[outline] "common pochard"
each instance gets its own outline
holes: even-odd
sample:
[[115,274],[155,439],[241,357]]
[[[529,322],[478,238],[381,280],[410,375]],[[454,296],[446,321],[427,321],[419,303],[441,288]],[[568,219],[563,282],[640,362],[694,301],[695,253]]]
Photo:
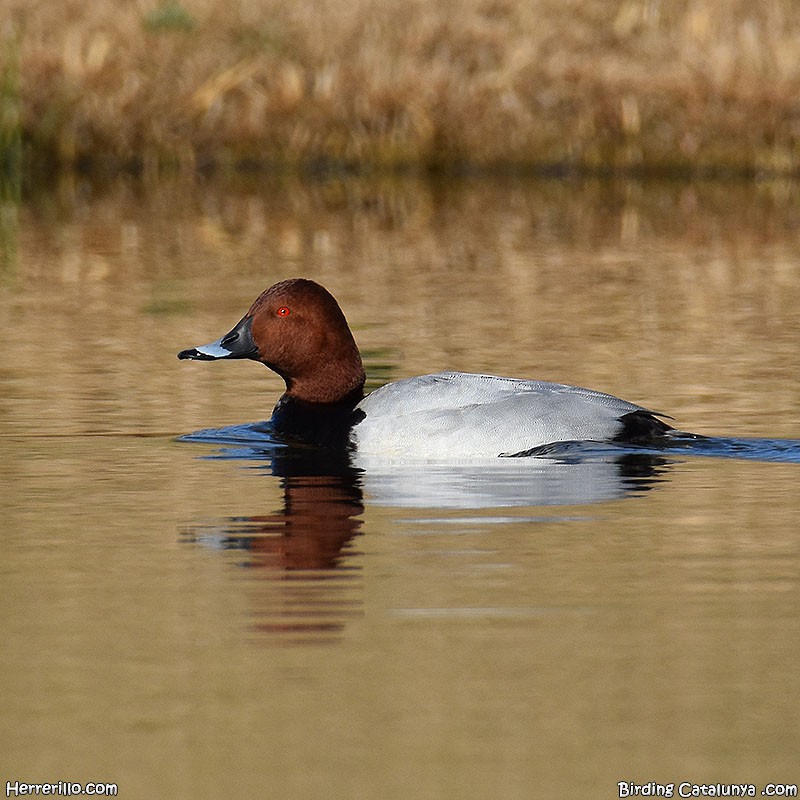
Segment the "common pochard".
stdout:
[[312,280],[297,278],[279,282],[262,293],[231,331],[212,343],[180,351],[178,359],[211,360],[248,358],[262,363],[285,379],[286,389],[272,412],[271,424],[280,436],[323,447],[351,447],[363,454],[428,458],[454,458],[521,455],[553,443],[582,441],[642,444],[665,442],[674,430],[655,412],[605,393],[568,385],[460,372],[442,372],[391,382],[364,396],[365,374],[360,354],[341,307],[326,289]]

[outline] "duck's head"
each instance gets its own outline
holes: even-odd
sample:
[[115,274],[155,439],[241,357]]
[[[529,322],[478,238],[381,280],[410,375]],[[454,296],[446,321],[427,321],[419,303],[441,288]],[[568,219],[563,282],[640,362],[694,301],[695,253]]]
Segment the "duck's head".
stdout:
[[203,361],[247,358],[261,362],[285,379],[287,396],[313,403],[334,403],[361,395],[365,378],[361,357],[345,317],[334,297],[323,287],[311,280],[296,278],[277,283],[262,293],[232,330],[212,343],[178,352],[178,358]]

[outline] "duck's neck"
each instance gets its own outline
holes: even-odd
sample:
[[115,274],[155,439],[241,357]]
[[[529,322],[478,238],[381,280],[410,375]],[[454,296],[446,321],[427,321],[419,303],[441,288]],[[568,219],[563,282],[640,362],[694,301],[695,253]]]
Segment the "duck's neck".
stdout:
[[347,341],[335,348],[330,345],[329,349],[335,351],[322,363],[315,362],[309,363],[308,359],[301,359],[288,363],[272,363],[269,359],[261,362],[283,378],[286,384],[285,396],[308,403],[326,404],[351,402],[354,406],[363,396],[363,389],[366,377],[359,351],[351,336]]

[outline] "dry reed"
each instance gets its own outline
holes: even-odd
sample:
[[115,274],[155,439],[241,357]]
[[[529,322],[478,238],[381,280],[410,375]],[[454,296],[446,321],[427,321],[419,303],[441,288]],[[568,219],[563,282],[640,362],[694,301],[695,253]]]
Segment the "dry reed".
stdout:
[[165,166],[254,165],[288,169],[334,165],[360,169],[519,168],[757,173],[794,173],[800,163],[800,4],[791,0],[507,0],[324,0],[310,3],[263,0],[0,0],[1,143],[19,141],[27,159],[55,166],[82,165],[157,170]]

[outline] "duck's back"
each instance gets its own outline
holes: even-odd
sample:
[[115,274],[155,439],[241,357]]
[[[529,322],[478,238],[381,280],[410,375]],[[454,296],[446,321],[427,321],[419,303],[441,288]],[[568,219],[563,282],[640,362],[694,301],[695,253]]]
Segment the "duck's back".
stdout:
[[398,456],[459,458],[464,456],[514,454],[554,442],[582,440],[609,441],[619,437],[625,431],[627,416],[651,422],[661,432],[670,428],[643,407],[601,392],[558,384],[467,373],[445,372],[390,383],[370,394],[357,407],[364,417],[353,427],[352,440],[359,452]]

